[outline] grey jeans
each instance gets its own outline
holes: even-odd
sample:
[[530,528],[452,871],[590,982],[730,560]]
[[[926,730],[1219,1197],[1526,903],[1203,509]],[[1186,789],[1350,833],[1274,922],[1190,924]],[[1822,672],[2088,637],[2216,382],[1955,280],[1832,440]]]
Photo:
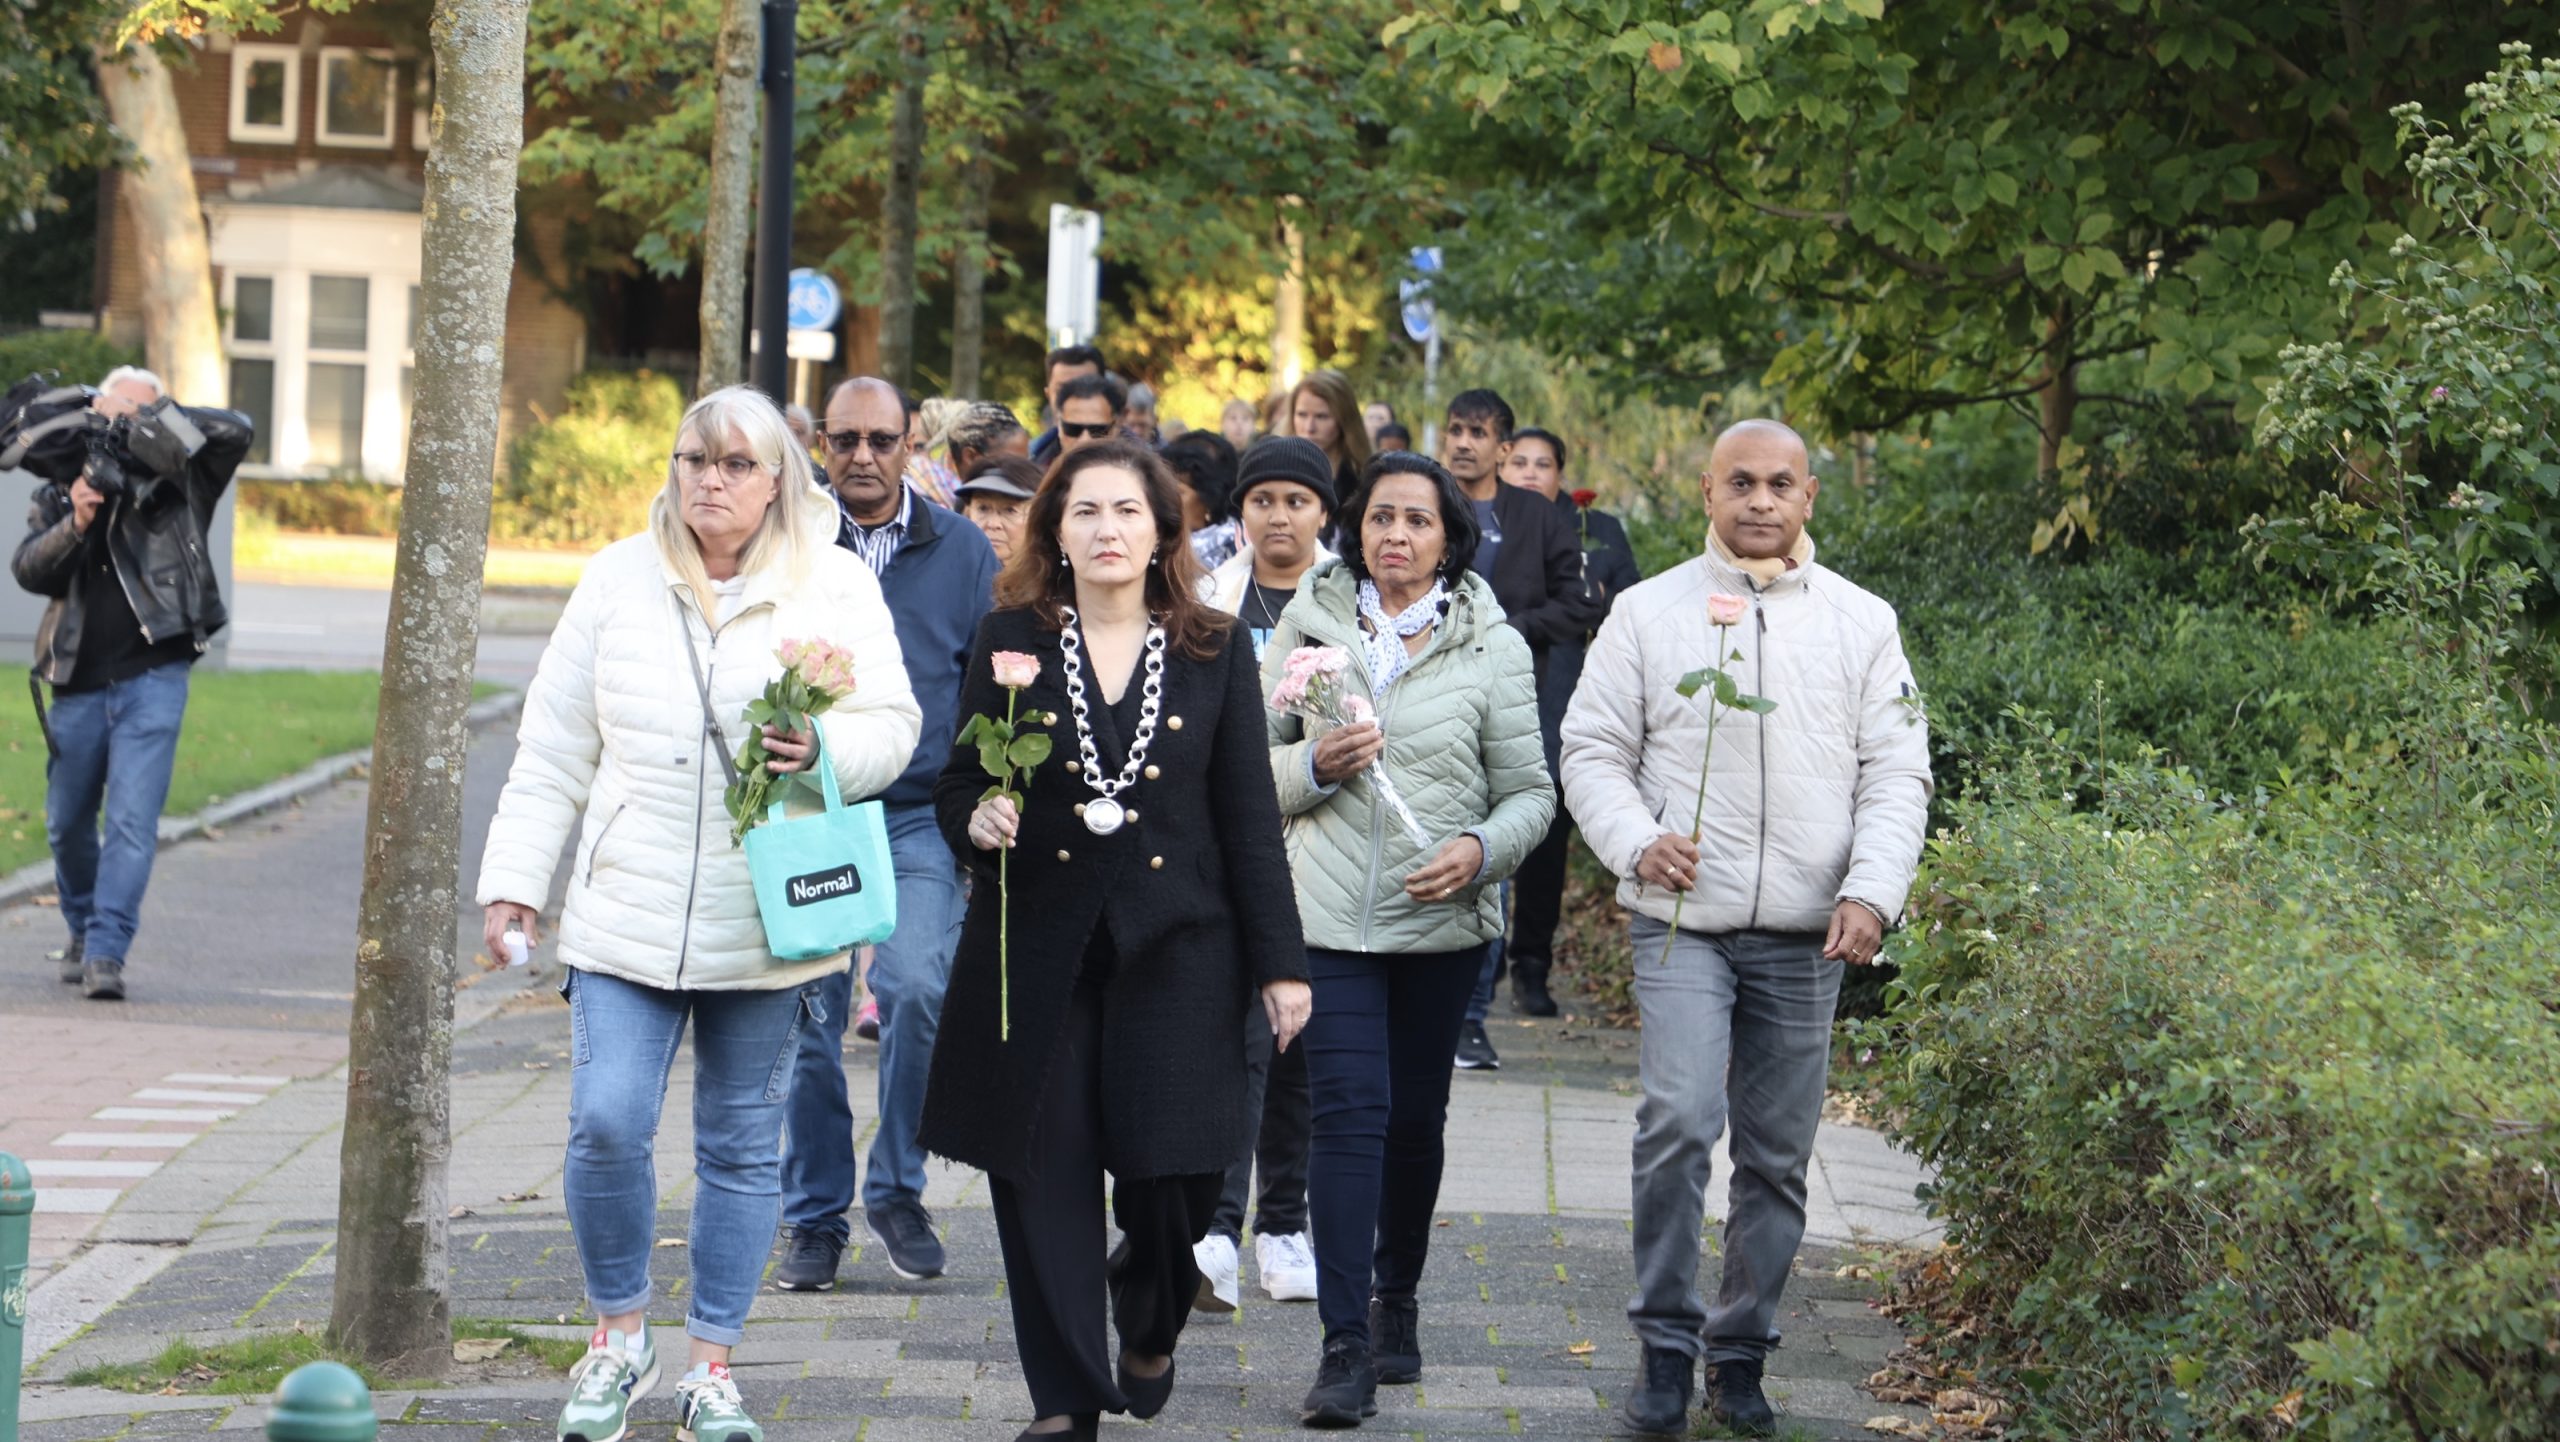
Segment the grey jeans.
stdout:
[[[1642,1343],[1717,1360],[1759,1360],[1776,1344],[1776,1311],[1805,1227],[1806,1176],[1825,1091],[1833,1018],[1843,965],[1823,958],[1821,933],[1745,931],[1708,935],[1682,931],[1663,960],[1665,925],[1641,916],[1631,920],[1635,994],[1641,1015],[1641,1101],[1633,1150],[1634,1257],[1639,1291],[1628,1307],[1630,1320]],[[1731,1112],[1730,1213],[1724,1229],[1722,1284],[1712,1310],[1696,1287],[1712,1150]]]

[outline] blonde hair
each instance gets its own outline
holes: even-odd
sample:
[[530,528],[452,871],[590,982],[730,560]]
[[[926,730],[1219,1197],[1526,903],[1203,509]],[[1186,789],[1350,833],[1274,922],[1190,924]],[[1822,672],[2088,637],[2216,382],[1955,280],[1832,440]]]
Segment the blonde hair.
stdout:
[[[705,450],[716,453],[733,434],[745,442],[745,450],[774,471],[775,495],[739,556],[739,575],[751,575],[774,565],[783,565],[794,583],[807,571],[812,545],[833,539],[824,532],[824,518],[834,507],[816,480],[810,457],[791,437],[782,412],[761,392],[744,384],[720,389],[695,401],[682,416],[675,445],[690,431]],[[665,485],[651,506],[651,533],[664,563],[688,586],[707,619],[713,612],[711,588],[699,539],[681,514],[681,482],[670,454]]]

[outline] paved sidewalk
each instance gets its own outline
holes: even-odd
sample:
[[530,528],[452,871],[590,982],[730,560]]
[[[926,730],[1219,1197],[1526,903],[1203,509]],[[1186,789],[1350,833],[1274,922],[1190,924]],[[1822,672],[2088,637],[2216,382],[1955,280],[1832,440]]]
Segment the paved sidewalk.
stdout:
[[[1627,1212],[1633,1037],[1554,1023],[1497,1024],[1506,1069],[1456,1078],[1441,1228],[1423,1290],[1424,1382],[1385,1390],[1370,1432],[1406,1437],[1609,1437],[1638,1356],[1622,1310],[1631,1286]],[[260,1408],[239,1398],[131,1395],[61,1382],[83,1366],[153,1356],[177,1335],[204,1342],[325,1321],[329,1310],[341,1079],[337,1076],[287,1084],[191,1144],[176,1163],[135,1181],[101,1223],[107,1244],[189,1237],[160,1271],[81,1334],[32,1361],[24,1408],[26,1442],[256,1429]],[[987,1191],[976,1173],[936,1166],[928,1198],[950,1238],[951,1274],[934,1283],[901,1284],[869,1250],[850,1252],[837,1293],[763,1296],[738,1357],[741,1385],[772,1438],[917,1442],[1011,1438],[1031,1415],[1012,1345]],[[567,1087],[565,1010],[549,992],[529,991],[455,1042],[453,1170],[455,1311],[561,1336],[585,1335],[583,1293],[558,1194]],[[1911,1197],[1919,1170],[1872,1132],[1825,1126],[1812,1185],[1810,1248],[1791,1287],[1769,1385],[1800,1438],[1855,1439],[1868,1418],[1925,1414],[1876,1402],[1857,1386],[1902,1339],[1866,1302],[1864,1286],[1835,1275],[1849,1248],[1933,1238]],[[1201,1442],[1297,1432],[1295,1403],[1310,1381],[1319,1338],[1312,1308],[1257,1300],[1247,1250],[1247,1306],[1233,1318],[1195,1318],[1174,1404],[1141,1435]],[[518,1366],[507,1376],[457,1366],[457,1386],[383,1391],[386,1442],[547,1437],[565,1383]],[[656,1270],[663,1289],[681,1295],[690,1175],[688,1110],[671,1105],[657,1141],[663,1208]],[[634,1435],[658,1442],[673,1430],[673,1401],[663,1395],[641,1404]],[[857,1113],[868,1113],[873,1048],[851,1044]],[[50,1287],[35,1295],[36,1334],[44,1332]],[[1140,1436],[1139,1425],[1114,1419],[1105,1430]]]

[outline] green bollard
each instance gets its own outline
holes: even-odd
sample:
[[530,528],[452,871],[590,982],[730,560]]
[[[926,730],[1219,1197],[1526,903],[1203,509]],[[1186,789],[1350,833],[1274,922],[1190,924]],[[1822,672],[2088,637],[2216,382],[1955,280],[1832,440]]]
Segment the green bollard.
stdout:
[[35,1206],[35,1189],[31,1171],[20,1158],[0,1151],[0,1442],[16,1442],[19,1435],[19,1399],[29,1290],[27,1276],[30,1247],[30,1218]]
[[269,1442],[373,1442],[379,1426],[369,1388],[357,1372],[337,1362],[323,1361],[306,1364],[285,1377],[276,1391],[267,1416],[265,1432]]

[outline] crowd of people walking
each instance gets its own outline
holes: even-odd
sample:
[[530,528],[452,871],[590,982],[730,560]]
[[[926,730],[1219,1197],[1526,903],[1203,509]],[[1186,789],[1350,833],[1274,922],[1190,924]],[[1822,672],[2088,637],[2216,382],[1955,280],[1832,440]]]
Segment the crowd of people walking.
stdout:
[[[1554,948],[1574,827],[1622,884],[1645,1034],[1634,1170],[1637,1381],[1625,1414],[1639,1432],[1685,1435],[1704,1358],[1717,1421],[1763,1435],[1775,1425],[1760,1380],[1803,1211],[1842,967],[1872,962],[1915,872],[1929,787],[1924,729],[1891,608],[1814,560],[1812,455],[1783,424],[1746,420],[1720,435],[1701,483],[1705,549],[1645,581],[1623,525],[1570,484],[1571,445],[1482,388],[1447,403],[1434,456],[1332,370],[1186,431],[1086,345],[1050,354],[1038,430],[1000,404],[915,399],[874,378],[845,380],[815,417],[738,387],[699,400],[678,427],[650,527],[596,557],[541,662],[478,885],[493,955],[509,931],[538,936],[560,852],[572,865],[555,924],[574,1039],[566,1198],[597,1326],[558,1421],[561,1442],[617,1442],[661,1372],[647,1329],[655,1132],[677,1044],[693,1028],[695,1177],[680,1421],[694,1442],[758,1442],[763,1433],[727,1364],[759,1286],[824,1293],[841,1275],[856,1216],[899,1279],[941,1276],[945,1235],[924,1202],[929,1155],[987,1173],[1035,1437],[1094,1438],[1105,1413],[1152,1417],[1173,1395],[1187,1317],[1239,1307],[1245,1246],[1274,1302],[1314,1302],[1302,1422],[1352,1428],[1377,1412],[1376,1388],[1424,1377],[1421,1311],[1454,1072],[1500,1067],[1485,1022],[1505,971],[1519,1012],[1551,1016]],[[878,803],[888,875],[825,884],[893,888],[895,924],[875,945],[792,962],[777,955],[719,787],[746,743],[774,772]],[[854,658],[849,693],[808,718],[751,709],[786,669],[786,642],[827,642]],[[1697,1289],[1709,1152],[1730,1120],[1734,1163],[1722,1285],[1711,1307]],[[859,1164],[843,1057],[847,1029],[878,1038],[876,1132]],[[1768,705],[1707,728],[1716,693],[1681,680],[1721,666]]]

